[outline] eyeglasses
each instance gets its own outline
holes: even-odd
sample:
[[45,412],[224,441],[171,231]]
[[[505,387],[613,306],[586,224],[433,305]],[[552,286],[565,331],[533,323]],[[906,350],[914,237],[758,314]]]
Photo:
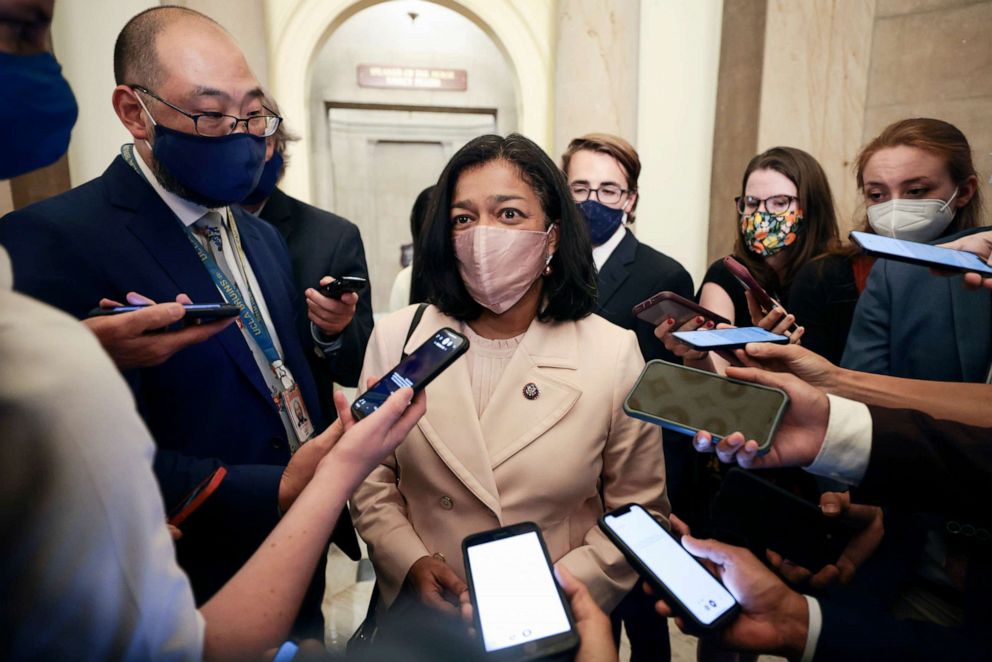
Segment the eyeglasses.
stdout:
[[588,185],[576,183],[569,186],[575,202],[579,203],[587,201],[594,193],[596,198],[600,203],[608,205],[620,203],[629,192],[614,185],[605,185],[598,188],[590,188]]
[[735,198],[735,203],[740,214],[745,215],[749,215],[755,213],[763,203],[766,211],[775,215],[784,215],[789,209],[792,202],[798,200],[797,196],[785,195],[776,195],[764,199],[760,199],[752,196],[739,196]]
[[[244,124],[247,133],[261,137],[269,137],[276,132],[283,118],[273,114],[261,114],[243,118],[215,112],[189,113],[160,97],[143,86],[135,85],[129,85],[134,91],[146,94],[192,120],[196,134],[211,137],[221,137],[229,135],[235,132],[239,124]],[[263,106],[268,113],[273,112]]]

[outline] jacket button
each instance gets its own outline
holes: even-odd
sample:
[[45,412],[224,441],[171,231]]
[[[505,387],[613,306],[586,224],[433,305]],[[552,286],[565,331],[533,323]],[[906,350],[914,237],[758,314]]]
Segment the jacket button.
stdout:
[[435,552],[432,556],[434,559],[442,562],[446,562],[446,558],[443,554],[439,552]]
[[441,508],[445,510],[452,510],[454,506],[454,502],[452,498],[448,496],[442,496],[439,501]]

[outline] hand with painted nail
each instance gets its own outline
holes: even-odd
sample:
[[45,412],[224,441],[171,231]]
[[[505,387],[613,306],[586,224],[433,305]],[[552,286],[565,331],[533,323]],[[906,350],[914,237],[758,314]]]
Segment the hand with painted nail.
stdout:
[[752,368],[728,367],[727,377],[782,389],[789,395],[790,402],[773,437],[770,450],[764,455],[758,455],[759,443],[754,440],[747,440],[741,432],[734,432],[715,443],[710,432],[698,431],[692,443],[699,452],[715,452],[722,463],[736,463],[745,468],[765,468],[795,466],[806,466],[812,463],[823,444],[829,416],[829,401],[825,393],[792,375],[765,371]]
[[808,569],[793,563],[770,549],[766,553],[769,562],[783,577],[794,585],[806,584],[815,589],[822,589],[836,582],[847,585],[852,580],[858,568],[875,552],[884,536],[883,510],[879,507],[851,503],[849,492],[826,492],[821,495],[820,508],[825,516],[843,521],[857,530],[836,562],[825,566],[814,574]]
[[674,331],[686,331],[705,330],[713,328],[713,322],[705,320],[702,316],[696,316],[676,328],[676,320],[670,317],[663,321],[655,328],[655,336],[662,341],[667,350],[686,361],[705,361],[708,357],[708,352],[695,350],[681,342],[670,334]]
[[789,337],[791,344],[798,344],[805,331],[804,327],[796,325],[796,317],[788,312],[780,304],[766,314],[749,291],[744,291],[751,319],[753,324],[771,332]]

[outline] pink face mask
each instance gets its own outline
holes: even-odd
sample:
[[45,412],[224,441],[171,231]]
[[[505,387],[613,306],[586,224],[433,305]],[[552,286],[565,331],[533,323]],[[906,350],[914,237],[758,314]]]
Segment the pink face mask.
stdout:
[[457,234],[454,239],[454,246],[459,265],[459,273],[469,293],[477,303],[498,315],[509,309],[519,301],[541,274],[553,255],[547,252],[548,237],[552,226],[545,232],[529,231],[477,225]]

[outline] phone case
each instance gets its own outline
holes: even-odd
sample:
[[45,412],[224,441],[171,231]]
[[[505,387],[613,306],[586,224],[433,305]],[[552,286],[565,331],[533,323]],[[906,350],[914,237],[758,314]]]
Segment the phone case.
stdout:
[[729,320],[701,306],[696,303],[669,291],[663,291],[634,306],[632,313],[638,318],[652,325],[656,326],[670,317],[676,319],[676,327],[680,326],[694,317],[701,316],[715,324],[732,324]]
[[702,624],[684,605],[681,600],[668,589],[626,544],[610,527],[606,522],[606,516],[619,514],[628,510],[633,506],[640,506],[632,503],[616,509],[605,514],[599,518],[598,525],[603,532],[617,548],[621,551],[628,562],[665,600],[670,606],[679,611],[693,631],[701,633],[718,629],[738,615],[740,608],[739,603],[727,611],[719,618],[710,624]]
[[[708,346],[698,345],[687,339],[682,334],[694,332],[673,332],[673,337],[677,340],[699,351],[708,351],[731,350],[745,347],[748,344],[754,342],[766,342],[776,344],[788,344],[789,338],[785,336],[774,339],[751,340],[716,346]],[[711,333],[711,331],[699,331],[702,333]],[[738,327],[741,328],[755,328],[753,327]]]
[[[679,422],[666,419],[638,409],[632,402],[646,375],[652,370],[651,365],[662,364],[678,370],[686,370],[706,377],[741,385],[750,388],[773,392],[781,396],[782,402],[769,429],[767,438],[759,441],[759,454],[766,454],[771,449],[771,441],[788,406],[789,400],[788,394],[780,389],[734,379],[698,369],[671,363],[658,359],[648,362],[624,401],[623,407],[625,414],[631,417],[691,436],[694,436],[698,429],[687,426]],[[709,430],[715,440],[723,438]]]
[[[732,256],[727,256],[722,260],[725,266],[744,288],[750,292],[764,312],[768,313],[779,305],[756,280],[747,268]],[[798,328],[798,323],[793,323],[788,330],[794,333]]]
[[[428,386],[435,378],[468,350],[470,344],[467,337],[448,327],[443,327],[428,338],[429,339],[388,371],[386,375],[390,374],[410,356],[417,353],[421,347],[430,342],[440,332],[446,332],[461,339],[461,343],[447,358],[446,362],[440,365],[433,373],[413,387],[415,394]],[[351,407],[352,413],[356,420],[363,418],[368,414],[355,405],[370,391],[380,383],[376,382],[373,386],[356,398]]]
[[[565,611],[570,627],[570,631],[523,644],[489,652],[487,657],[497,660],[519,660],[558,659],[552,656],[563,656],[579,647],[579,640],[575,622],[568,599],[556,579],[555,586]],[[552,571],[554,567],[539,527],[534,522],[523,522],[509,526],[469,535],[462,542],[463,565],[466,571],[473,611],[474,626],[477,632],[482,632],[479,612],[475,596],[475,589],[468,552],[469,547],[474,545],[530,532],[536,532],[545,558]],[[538,646],[542,641],[546,643],[542,646]]]
[[713,503],[710,523],[712,536],[727,543],[749,548],[760,558],[764,558],[765,549],[770,549],[815,573],[828,564],[835,563],[852,535],[852,531],[841,523],[824,516],[817,505],[804,500],[748,471],[735,467],[728,472]]

